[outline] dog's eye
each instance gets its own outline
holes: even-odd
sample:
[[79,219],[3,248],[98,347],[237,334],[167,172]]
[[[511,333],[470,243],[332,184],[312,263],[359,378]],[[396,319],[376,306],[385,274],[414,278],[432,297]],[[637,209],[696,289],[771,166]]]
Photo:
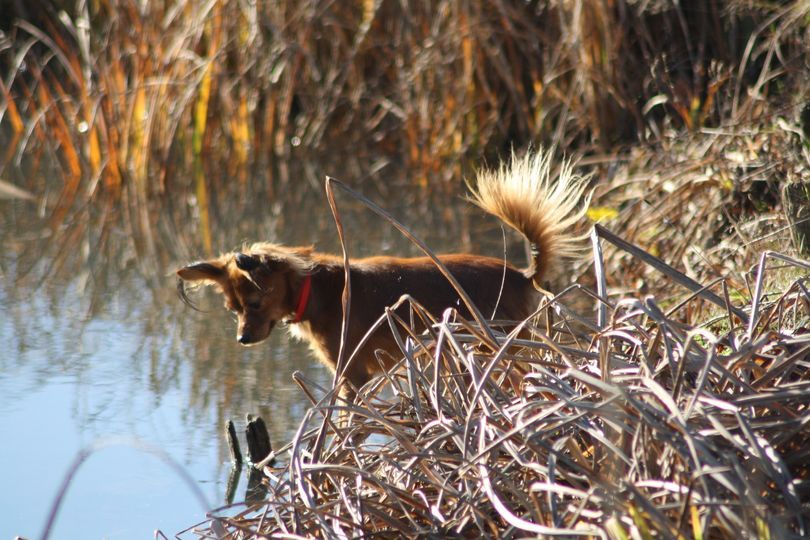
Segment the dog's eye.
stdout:
[[261,302],[257,301],[251,301],[253,302],[249,302],[246,304],[249,309],[254,310],[258,310],[261,306]]

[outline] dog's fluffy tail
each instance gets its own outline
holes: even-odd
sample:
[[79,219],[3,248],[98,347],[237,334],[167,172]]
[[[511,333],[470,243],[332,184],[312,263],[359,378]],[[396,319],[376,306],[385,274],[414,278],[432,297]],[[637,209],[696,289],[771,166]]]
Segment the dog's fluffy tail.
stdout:
[[517,158],[513,151],[511,163],[502,163],[497,170],[485,170],[478,173],[475,186],[471,186],[471,200],[487,212],[497,217],[523,235],[530,243],[532,258],[525,273],[538,288],[546,271],[560,258],[572,257],[581,252],[582,237],[573,236],[569,229],[586,213],[590,196],[584,196],[588,179],[574,174],[572,165],[568,160],[561,163],[557,179],[551,177],[552,168],[551,153],[540,148]]

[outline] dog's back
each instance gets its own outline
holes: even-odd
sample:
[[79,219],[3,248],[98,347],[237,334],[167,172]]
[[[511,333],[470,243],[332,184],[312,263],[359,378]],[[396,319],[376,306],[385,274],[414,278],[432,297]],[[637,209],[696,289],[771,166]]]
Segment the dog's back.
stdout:
[[[352,265],[353,278],[352,294],[378,314],[382,313],[385,306],[390,306],[403,295],[410,295],[429,311],[438,317],[448,306],[457,309],[464,317],[469,318],[470,314],[455,290],[430,259],[426,257],[404,259],[400,258],[375,257],[356,261]],[[478,308],[489,318],[519,320],[526,316],[534,305],[531,284],[523,273],[499,259],[467,254],[452,254],[438,256],[441,262],[474,300]]]
[[[454,288],[429,258],[372,257],[350,261],[351,283],[351,303],[346,354],[355,354],[346,376],[358,386],[379,370],[380,363],[386,367],[399,358],[398,348],[387,322],[368,337],[365,345],[355,352],[356,348],[371,327],[384,315],[387,308],[395,305],[406,294],[434,316],[440,316],[448,308],[454,308],[463,318],[470,319],[470,313]],[[523,273],[499,259],[467,254],[439,255],[442,263],[472,299],[478,309],[488,318],[517,321],[527,318],[539,302],[531,281]],[[334,369],[340,346],[342,311],[341,297],[345,276],[342,261],[332,256],[316,255],[311,278],[317,291],[309,301],[307,320],[292,327],[293,333],[309,342],[321,360]],[[403,320],[409,322],[409,305],[404,302],[394,313]],[[418,320],[415,329],[419,333],[422,329]]]

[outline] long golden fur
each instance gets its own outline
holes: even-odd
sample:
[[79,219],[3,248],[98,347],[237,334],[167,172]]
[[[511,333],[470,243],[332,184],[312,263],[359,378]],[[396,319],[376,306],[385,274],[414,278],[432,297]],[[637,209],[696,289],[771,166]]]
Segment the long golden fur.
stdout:
[[[573,174],[571,165],[564,162],[556,179],[551,178],[550,154],[538,151],[504,164],[497,170],[480,172],[471,189],[471,200],[487,212],[499,218],[525,236],[531,246],[532,256],[529,267],[521,271],[499,259],[474,254],[454,254],[438,256],[482,312],[497,319],[519,321],[530,315],[538,305],[539,293],[535,290],[552,263],[575,253],[577,239],[570,234],[570,228],[585,212],[588,203],[582,201],[587,182]],[[211,260],[191,264],[176,271],[180,280],[216,285],[225,298],[225,306],[238,317],[237,340],[244,345],[254,344],[266,339],[278,321],[287,322],[292,333],[308,342],[318,359],[333,370],[339,353],[342,315],[341,295],[344,287],[344,269],[341,257],[316,252],[310,247],[289,247],[268,243],[256,243],[239,252],[228,253]],[[464,317],[469,314],[453,288],[428,257],[404,258],[378,256],[350,261],[352,304],[348,327],[347,351],[352,352],[377,319],[404,294],[408,294],[435,315],[450,307],[456,308]],[[401,354],[389,330],[381,327],[354,356],[344,373],[350,383],[358,389],[383,367],[389,367]],[[349,389],[343,394],[350,398],[354,393]]]

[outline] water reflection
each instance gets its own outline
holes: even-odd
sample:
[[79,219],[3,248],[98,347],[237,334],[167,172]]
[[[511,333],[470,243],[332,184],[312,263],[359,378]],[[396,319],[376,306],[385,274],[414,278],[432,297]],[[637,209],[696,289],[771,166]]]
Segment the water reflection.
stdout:
[[[211,505],[223,504],[227,495],[228,453],[222,438],[223,423],[231,417],[243,431],[245,413],[261,414],[268,422],[272,441],[277,446],[288,441],[309,403],[290,379],[296,369],[319,384],[328,385],[331,376],[311,359],[305,346],[290,341],[284,331],[275,330],[268,344],[246,350],[234,342],[235,325],[216,294],[203,290],[195,297],[203,312],[189,310],[176,298],[173,270],[183,263],[205,255],[193,196],[179,194],[136,206],[125,197],[89,208],[76,208],[56,227],[46,211],[27,201],[0,201],[1,342],[6,350],[0,357],[0,424],[20,442],[0,450],[0,459],[15,471],[10,480],[20,489],[0,495],[0,507],[16,520],[1,520],[0,536],[36,536],[68,462],[82,446],[111,435],[133,436],[157,445],[183,464],[204,487]],[[322,176],[337,169],[307,162],[305,166],[289,166],[287,183],[246,193],[245,186],[218,181],[211,195],[211,238],[215,250],[228,251],[246,241],[269,240],[292,244],[314,244],[323,252],[340,249],[322,189]],[[376,169],[375,188],[359,188],[386,208],[438,251],[470,250],[500,256],[503,252],[501,228],[492,220],[483,218],[450,189],[440,194],[419,192],[391,166]],[[173,504],[148,507],[133,527],[159,528],[171,534],[202,518],[202,512],[179,480],[155,484],[152,474],[164,478],[171,473],[123,459],[104,468],[110,458],[102,458],[77,477],[75,491],[90,500],[105,499],[111,477],[133,466],[144,474],[127,481],[128,489],[105,501],[109,522],[94,517],[100,536],[115,536],[121,517],[138,508],[137,500],[152,501],[162,489],[181,493]],[[416,250],[391,227],[355,201],[339,196],[339,206],[353,257],[377,253],[416,254]],[[81,510],[72,502],[61,512],[55,536],[88,536],[86,511],[99,516],[98,507]],[[521,261],[521,243],[511,237],[509,258]],[[362,164],[351,167],[340,166],[361,179]],[[141,536],[141,530],[125,528],[120,537]],[[244,478],[235,499],[244,498]],[[341,178],[352,185],[351,174]]]

